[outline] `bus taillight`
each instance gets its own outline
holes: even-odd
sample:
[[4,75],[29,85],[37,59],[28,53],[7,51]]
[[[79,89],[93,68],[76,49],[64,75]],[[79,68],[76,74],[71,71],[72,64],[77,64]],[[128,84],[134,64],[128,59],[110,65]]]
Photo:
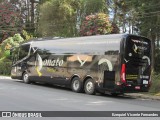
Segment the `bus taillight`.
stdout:
[[126,65],[124,64],[122,64],[121,73],[121,79],[122,83],[126,83]]

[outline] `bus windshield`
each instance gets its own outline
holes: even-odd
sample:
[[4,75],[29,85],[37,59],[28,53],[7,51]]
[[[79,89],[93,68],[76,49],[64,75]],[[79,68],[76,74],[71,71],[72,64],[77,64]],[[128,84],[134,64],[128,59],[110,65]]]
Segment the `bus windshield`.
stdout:
[[13,48],[15,49],[12,49],[11,53],[12,55],[12,64],[15,64],[19,61],[23,59],[29,55],[30,47],[30,45],[28,44],[24,45],[21,46]]

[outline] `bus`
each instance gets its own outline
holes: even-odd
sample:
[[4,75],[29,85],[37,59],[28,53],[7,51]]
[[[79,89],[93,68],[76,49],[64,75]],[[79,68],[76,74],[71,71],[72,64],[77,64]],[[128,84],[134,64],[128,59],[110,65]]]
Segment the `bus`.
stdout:
[[145,37],[136,35],[128,34],[112,34],[110,35],[101,35],[80,37],[66,38],[38,38],[34,39],[22,44],[18,47],[13,48],[11,51],[13,60],[12,63],[11,77],[14,79],[19,79],[28,84],[31,83],[47,83],[70,88],[75,92],[84,92],[87,94],[95,94],[96,92],[107,93],[115,95],[131,92],[146,92],[149,90],[151,83],[151,64],[152,66],[151,57],[151,40]]

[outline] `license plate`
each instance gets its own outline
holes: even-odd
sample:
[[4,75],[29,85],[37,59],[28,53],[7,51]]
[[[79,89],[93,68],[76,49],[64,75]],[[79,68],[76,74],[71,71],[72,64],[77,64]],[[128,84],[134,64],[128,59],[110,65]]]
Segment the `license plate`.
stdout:
[[140,90],[140,86],[135,86],[135,88],[136,90]]
[[143,80],[143,84],[146,84],[144,85],[148,84],[148,81],[147,80]]

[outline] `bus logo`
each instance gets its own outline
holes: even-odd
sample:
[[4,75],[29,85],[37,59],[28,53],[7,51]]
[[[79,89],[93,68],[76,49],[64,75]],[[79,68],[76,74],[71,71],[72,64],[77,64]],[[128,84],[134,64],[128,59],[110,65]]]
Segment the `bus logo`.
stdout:
[[52,67],[57,66],[62,66],[64,62],[65,61],[58,59],[60,58],[58,58],[54,60],[48,59],[44,60],[43,62],[43,66],[54,66]]

